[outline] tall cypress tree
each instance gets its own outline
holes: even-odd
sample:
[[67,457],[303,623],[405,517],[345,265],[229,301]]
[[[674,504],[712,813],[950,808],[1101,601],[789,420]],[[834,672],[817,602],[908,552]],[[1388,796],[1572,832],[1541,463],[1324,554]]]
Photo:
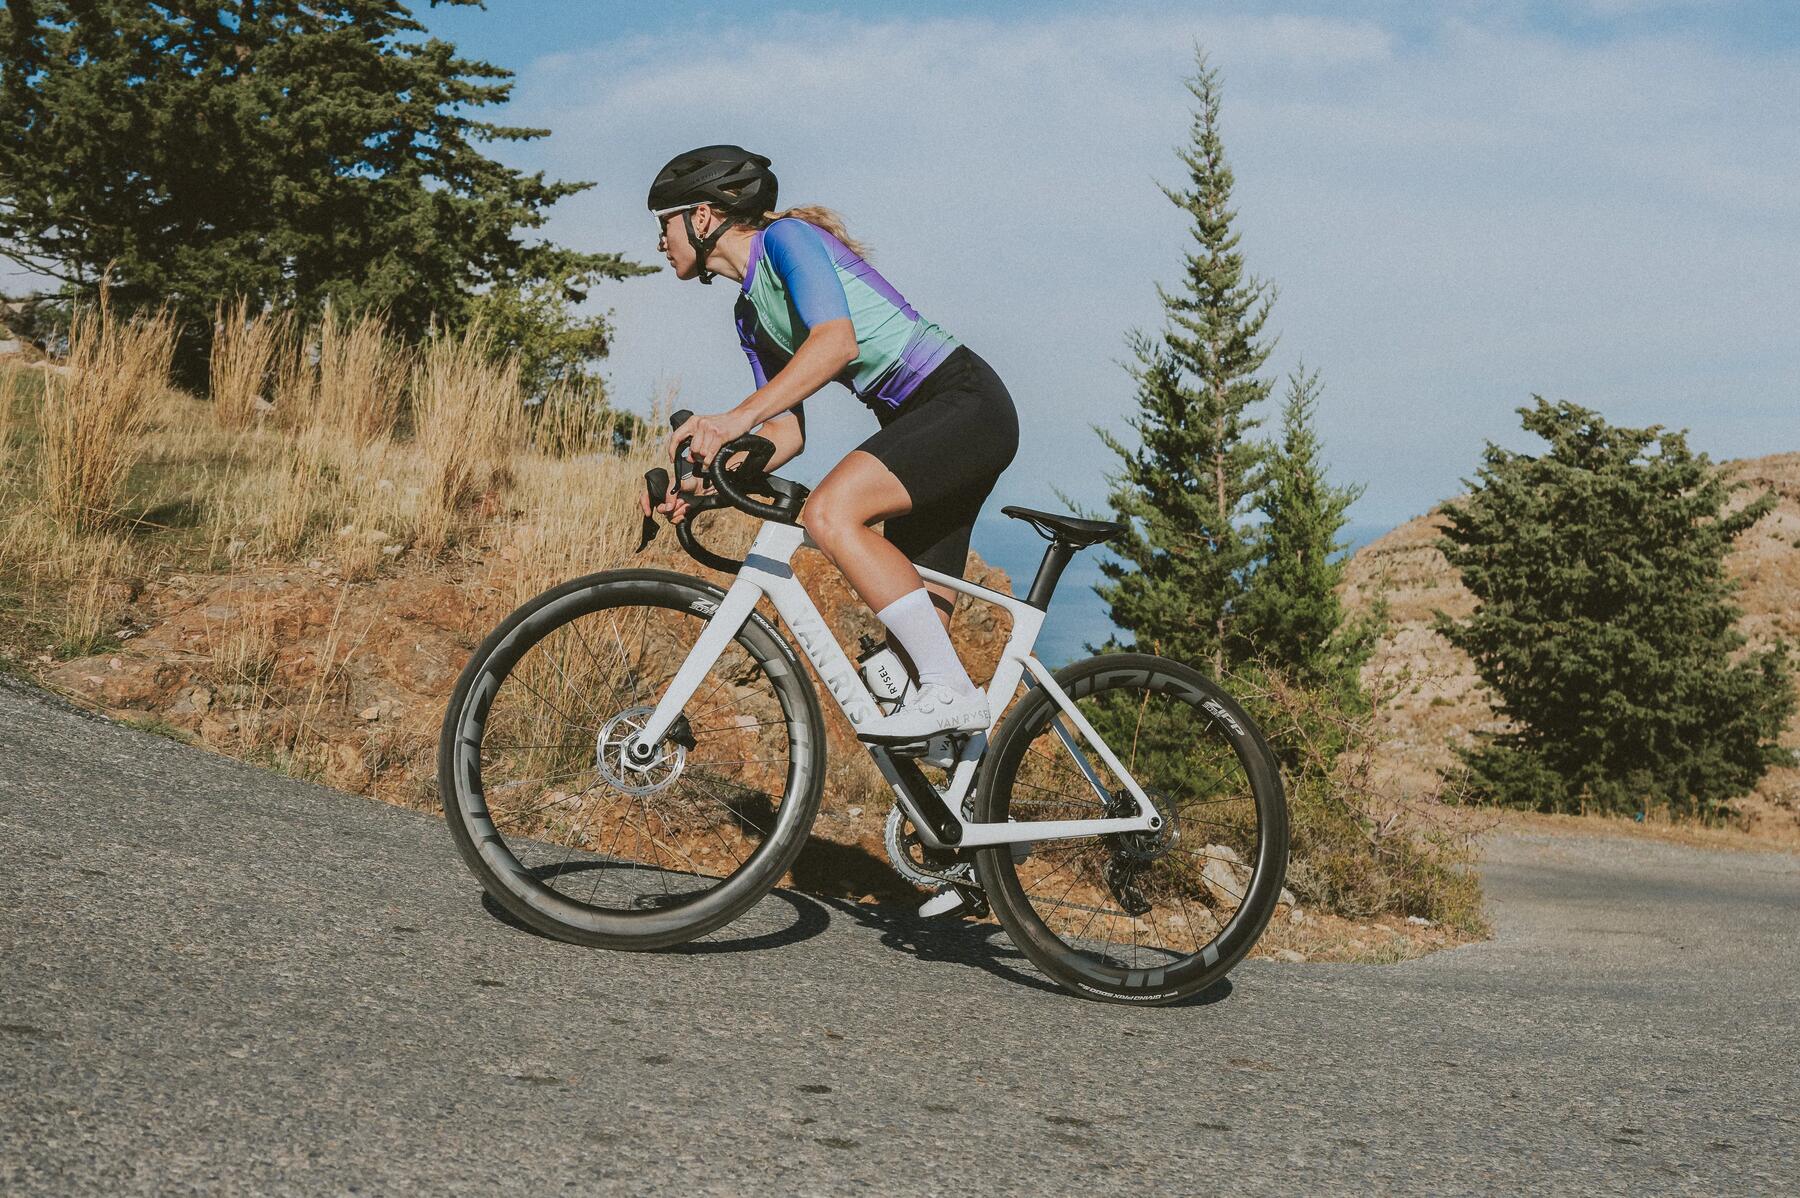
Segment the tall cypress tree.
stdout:
[[1244,524],[1256,486],[1261,449],[1248,435],[1258,424],[1246,410],[1268,394],[1269,383],[1256,377],[1270,350],[1259,339],[1273,300],[1272,288],[1245,272],[1230,199],[1234,181],[1220,138],[1221,91],[1218,74],[1197,51],[1195,76],[1187,85],[1196,102],[1188,146],[1177,152],[1188,171],[1187,186],[1162,190],[1191,220],[1192,246],[1179,290],[1157,289],[1167,317],[1159,338],[1136,332],[1131,339],[1139,411],[1129,423],[1140,439],[1135,449],[1101,429],[1101,438],[1124,462],[1109,493],[1110,506],[1133,530],[1112,548],[1119,561],[1105,561],[1098,593],[1109,603],[1114,624],[1131,633],[1139,645],[1182,660],[1209,661],[1221,672],[1243,647],[1233,625],[1256,547]]
[[[185,326],[184,362],[202,367],[215,303],[234,296],[315,312],[329,301],[341,309],[380,308],[398,333],[417,339],[437,320],[456,326],[472,316],[480,294],[549,287],[575,301],[594,283],[645,271],[615,254],[578,252],[519,235],[542,225],[547,206],[590,185],[519,172],[481,154],[480,143],[538,138],[547,131],[490,124],[469,114],[508,98],[510,74],[431,37],[399,0],[217,0],[188,4],[147,4],[118,0],[14,0],[0,7],[0,255],[59,280],[69,298],[88,298],[108,269],[116,307],[172,305]],[[604,324],[589,317],[594,351],[604,350]],[[557,312],[551,332],[571,331]]]
[[1365,628],[1344,629],[1344,615],[1336,591],[1343,572],[1339,534],[1345,525],[1347,508],[1362,494],[1362,487],[1335,487],[1326,479],[1321,446],[1313,424],[1320,388],[1318,373],[1299,368],[1289,377],[1280,439],[1271,449],[1256,506],[1265,518],[1257,531],[1257,563],[1242,604],[1239,636],[1259,659],[1308,684],[1336,684],[1354,689],[1356,674],[1371,645]]

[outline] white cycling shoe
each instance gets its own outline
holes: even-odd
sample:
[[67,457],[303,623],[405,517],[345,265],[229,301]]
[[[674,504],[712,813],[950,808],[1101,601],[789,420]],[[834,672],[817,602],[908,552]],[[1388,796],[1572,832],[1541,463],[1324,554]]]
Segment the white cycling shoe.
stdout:
[[864,742],[887,745],[917,743],[945,733],[969,733],[986,730],[992,721],[986,695],[979,691],[965,693],[943,685],[932,684],[920,687],[909,696],[903,706],[891,713],[857,729],[858,739]]
[[917,910],[917,915],[922,918],[930,918],[962,911],[967,905],[964,895],[954,886],[945,886],[943,889],[920,905]]

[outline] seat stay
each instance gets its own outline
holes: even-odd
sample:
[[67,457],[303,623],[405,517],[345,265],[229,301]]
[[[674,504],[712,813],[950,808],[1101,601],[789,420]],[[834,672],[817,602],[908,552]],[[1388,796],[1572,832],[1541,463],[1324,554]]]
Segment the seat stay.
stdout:
[[1059,715],[1052,719],[1051,727],[1086,779],[1104,807],[1111,799],[1091,761],[1078,740],[1069,730],[1063,717]]
[[[1038,684],[1044,688],[1068,720],[1075,725],[1081,736],[1095,751],[1101,760],[1137,802],[1140,815],[1127,821],[1135,825],[1134,830],[1150,829],[1157,820],[1155,807],[1135,778],[1082,714],[1068,695],[1055,681],[1046,667],[1034,657],[1028,657],[1024,663]],[[1076,759],[1086,773],[1093,767],[1077,752]],[[1094,774],[1088,773],[1089,781],[1099,792],[1101,788]],[[1105,821],[1080,821],[1088,823]]]

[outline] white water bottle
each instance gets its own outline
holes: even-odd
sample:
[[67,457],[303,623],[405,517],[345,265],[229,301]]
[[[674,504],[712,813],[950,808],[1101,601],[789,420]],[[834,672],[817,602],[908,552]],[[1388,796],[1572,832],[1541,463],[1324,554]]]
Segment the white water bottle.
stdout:
[[910,681],[909,677],[897,653],[891,648],[864,634],[860,642],[861,653],[857,661],[862,678],[884,714],[888,714],[900,705]]

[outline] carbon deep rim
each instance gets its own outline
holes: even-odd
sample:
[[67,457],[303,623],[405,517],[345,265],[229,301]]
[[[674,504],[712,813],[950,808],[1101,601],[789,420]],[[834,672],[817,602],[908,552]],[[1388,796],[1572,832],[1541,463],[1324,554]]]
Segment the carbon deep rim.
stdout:
[[[982,850],[976,867],[994,910],[1016,945],[1049,977],[1077,994],[1100,1000],[1148,1004],[1173,1002],[1203,990],[1225,976],[1255,944],[1277,905],[1287,861],[1287,817],[1278,767],[1258,729],[1238,705],[1204,675],[1178,663],[1138,653],[1088,658],[1060,670],[1055,678],[1160,807],[1172,809],[1161,836],[1048,842],[1020,862],[1008,847]],[[980,820],[1094,818],[1100,811],[1079,809],[1082,799],[1098,808],[1101,801],[1056,739],[1050,720],[1058,710],[1042,688],[1027,694],[1001,728],[984,769],[975,810]],[[1169,779],[1128,758],[1139,750],[1130,722],[1135,705],[1139,733],[1154,703]],[[1086,931],[1095,922],[1134,929],[1128,953],[1122,936],[1096,945]],[[1061,754],[1067,780],[1051,789],[1043,776]],[[1234,881],[1242,897],[1221,919],[1215,906],[1229,906]],[[1231,825],[1212,818],[1234,811],[1246,814]],[[1124,908],[1147,903],[1148,913],[1136,916]],[[1210,762],[1204,774],[1192,761]]]
[[[559,865],[550,873],[522,862],[518,852],[541,843],[519,835],[517,847],[495,827],[482,762],[492,706],[511,675],[533,649],[588,615],[653,611],[674,622],[690,619],[697,630],[716,608],[724,593],[699,579],[658,570],[624,570],[591,575],[551,589],[524,604],[497,627],[475,651],[457,683],[440,735],[438,774],[448,825],[466,862],[496,902],[535,929],[569,941],[616,949],[655,949],[688,941],[721,927],[754,904],[778,882],[804,844],[821,799],[825,740],[816,695],[793,651],[768,622],[754,613],[731,642],[767,683],[789,745],[782,790],[760,844],[718,883],[658,906],[624,910],[579,901],[550,885],[578,867]],[[585,869],[614,868],[618,863],[599,853],[570,857]],[[703,882],[706,873],[682,874],[689,882]],[[671,674],[680,661],[659,662]]]

